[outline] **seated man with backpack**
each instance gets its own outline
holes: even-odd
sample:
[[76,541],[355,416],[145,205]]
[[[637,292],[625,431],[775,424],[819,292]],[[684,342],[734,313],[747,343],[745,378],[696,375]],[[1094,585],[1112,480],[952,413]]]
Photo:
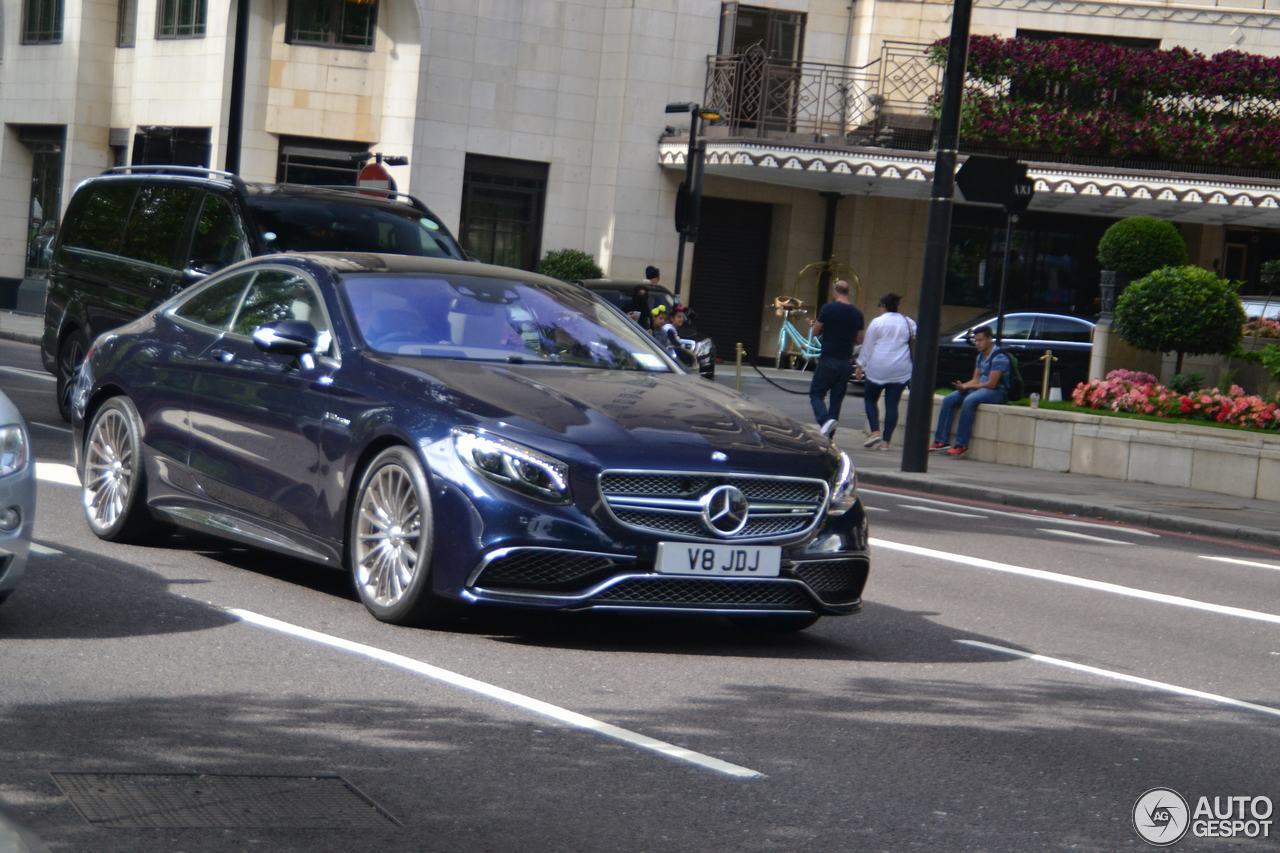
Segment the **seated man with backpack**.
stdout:
[[[1018,395],[1010,394],[1014,384],[1021,384],[1014,357],[995,346],[993,331],[988,325],[974,330],[973,342],[978,351],[973,375],[969,380],[952,382],[955,390],[943,399],[933,440],[930,451],[947,449],[947,456],[960,457],[967,453],[974,420],[978,406],[984,403],[1001,404]],[[957,407],[960,411],[954,446],[948,439]]]

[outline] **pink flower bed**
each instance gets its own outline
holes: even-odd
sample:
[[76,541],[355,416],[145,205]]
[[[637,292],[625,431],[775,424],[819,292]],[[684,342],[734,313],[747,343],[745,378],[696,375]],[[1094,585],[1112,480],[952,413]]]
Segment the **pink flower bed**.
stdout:
[[1262,318],[1255,318],[1247,321],[1243,328],[1243,333],[1244,337],[1251,337],[1256,336],[1264,338],[1273,338],[1280,339],[1280,321]]
[[1246,395],[1242,388],[1233,385],[1228,393],[1215,389],[1203,389],[1183,395],[1159,384],[1155,376],[1137,371],[1114,370],[1103,379],[1079,384],[1072,394],[1073,404],[1086,408],[1192,420],[1201,420],[1247,427],[1280,431],[1280,403],[1254,395]]

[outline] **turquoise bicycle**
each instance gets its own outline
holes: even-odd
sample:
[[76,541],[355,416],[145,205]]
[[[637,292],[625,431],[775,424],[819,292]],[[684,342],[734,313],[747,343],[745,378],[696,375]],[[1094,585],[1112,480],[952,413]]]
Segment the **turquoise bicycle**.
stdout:
[[794,297],[776,297],[774,301],[775,313],[782,317],[778,334],[775,367],[794,366],[800,361],[800,369],[805,370],[821,355],[821,336],[816,336],[810,331],[802,333],[792,320],[792,315],[803,315],[809,313],[804,303]]

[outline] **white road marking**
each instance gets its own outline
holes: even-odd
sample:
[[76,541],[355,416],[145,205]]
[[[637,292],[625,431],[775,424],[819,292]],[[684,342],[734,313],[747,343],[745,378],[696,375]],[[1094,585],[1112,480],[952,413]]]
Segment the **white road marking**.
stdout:
[[1043,523],[1053,523],[1068,526],[1080,527],[1151,538],[1161,538],[1159,534],[1151,531],[1129,527],[1067,519],[1023,513],[1009,513],[1012,517]]
[[903,500],[908,500],[918,504],[922,503],[945,507],[953,507],[959,509],[979,510],[986,514],[1070,526],[1090,528],[1153,538],[1160,538],[1159,534],[1149,531],[1129,527],[1048,516],[1035,515],[1030,513],[999,510],[986,507],[975,507],[971,505],[921,497],[899,493],[859,487],[859,492]]
[[39,480],[52,483],[77,487],[81,486],[75,467],[67,463],[36,462],[36,475]]
[[230,609],[229,613],[244,621],[264,628],[377,660],[557,721],[569,726],[585,730],[736,778],[764,778],[762,773],[606,723],[549,703],[395,653],[329,635],[246,610]]
[[1095,536],[1074,531],[1058,530],[1047,528],[1037,528],[1038,532],[1070,538],[1106,544],[1125,545],[1131,545],[1136,543],[1126,541]]
[[1277,565],[1254,561],[1235,558],[1217,556],[1201,555],[1197,555],[1202,559],[1238,565],[1268,569],[1276,570],[1280,570],[1280,565]]
[[29,546],[30,552],[37,555],[47,556],[60,555],[64,553],[56,549],[33,542]]
[[960,512],[933,507],[921,506],[909,504],[902,504],[900,508],[904,509],[957,517],[977,519],[984,519],[988,516],[971,513]]
[[1165,604],[1230,616],[1275,624],[1280,624],[1280,614],[1271,613],[1215,604],[1192,599],[1054,572],[1017,566],[1000,562],[875,538],[870,538],[870,543],[876,547],[993,571],[1001,572]]
[[958,643],[995,652],[1133,684],[1257,712],[1273,716],[1280,717],[1280,709],[1239,700],[1229,697],[1086,665],[1033,653],[973,640],[957,640]]
[[27,422],[29,426],[35,426],[64,433],[69,435],[72,434],[72,430],[67,427],[57,426],[40,422],[31,421]]
[[877,512],[888,512],[890,511],[887,507],[871,506],[864,504],[862,508],[866,511]]
[[57,382],[56,378],[52,375],[43,371],[22,368],[9,366],[0,366],[0,372],[31,378],[39,379],[50,382]]

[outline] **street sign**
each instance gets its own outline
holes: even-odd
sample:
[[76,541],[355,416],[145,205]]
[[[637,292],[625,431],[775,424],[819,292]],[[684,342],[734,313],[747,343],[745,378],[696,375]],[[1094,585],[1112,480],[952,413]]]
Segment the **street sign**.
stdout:
[[1029,205],[1034,195],[1034,183],[1031,179],[1024,177],[1014,182],[1009,200],[1004,205],[1007,213],[1016,215],[1025,211]]
[[[979,155],[971,155],[956,173],[955,182],[967,202],[999,205],[1009,208],[1014,206],[1014,186],[1027,180],[1027,165],[1009,157],[998,157]],[[1020,212],[1025,209],[1025,204],[1020,208],[1009,212]],[[1026,202],[1031,201],[1028,195]]]
[[396,185],[394,180],[388,171],[380,162],[373,161],[366,164],[359,172],[357,183],[358,187],[395,191]]

